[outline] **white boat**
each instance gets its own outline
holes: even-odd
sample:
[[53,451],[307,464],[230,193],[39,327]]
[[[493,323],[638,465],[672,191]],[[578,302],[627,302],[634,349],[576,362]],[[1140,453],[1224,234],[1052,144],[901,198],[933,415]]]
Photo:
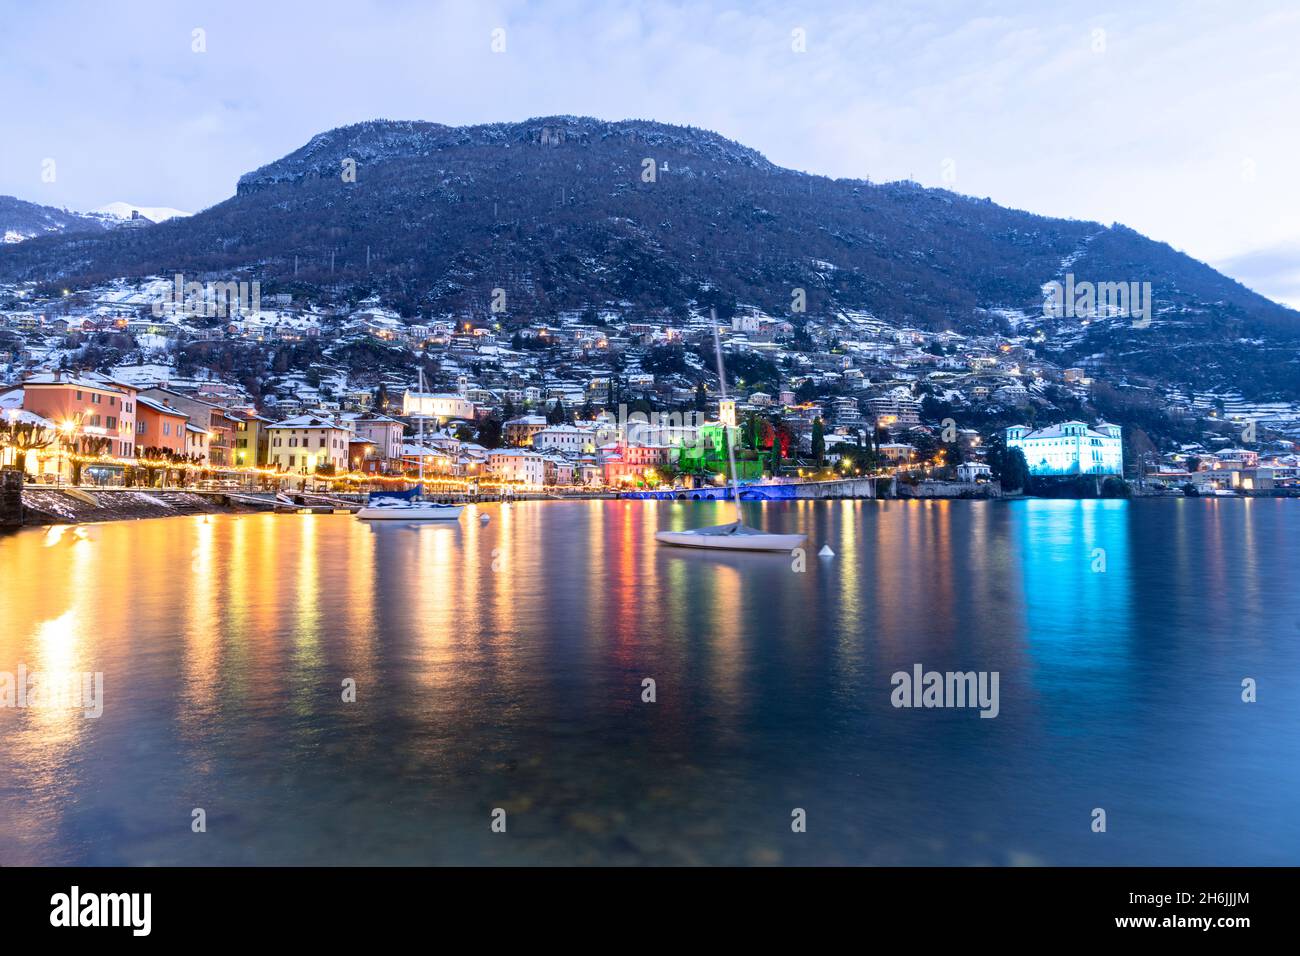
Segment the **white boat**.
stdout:
[[[728,524],[678,531],[658,531],[654,536],[659,543],[676,546],[709,549],[751,551],[780,551],[789,552],[802,545],[806,538],[804,534],[774,534],[745,526],[742,519],[737,472],[733,446],[723,430],[731,473],[732,495],[736,511],[736,520]],[[715,309],[711,309],[711,316],[720,392],[723,399],[727,399],[726,380]]]
[[451,505],[429,502],[379,497],[371,500],[357,512],[357,518],[364,520],[437,521],[457,521],[466,506]]
[[768,551],[789,552],[803,544],[807,536],[802,534],[775,534],[748,527],[738,521],[727,524],[680,531],[662,531],[655,533],[656,540],[664,544],[688,547],[754,551]]

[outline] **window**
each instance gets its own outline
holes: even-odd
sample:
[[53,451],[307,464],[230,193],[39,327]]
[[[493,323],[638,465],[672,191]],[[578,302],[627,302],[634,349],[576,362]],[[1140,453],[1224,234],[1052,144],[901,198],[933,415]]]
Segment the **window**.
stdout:
[[108,416],[106,419],[106,428],[113,429],[117,427],[117,421],[116,417],[112,416]]
[[171,435],[171,423],[164,421],[162,424],[162,433],[165,435]]
[[295,465],[295,460],[296,456],[290,455],[288,460],[289,462],[289,466],[292,467]]
[[146,432],[146,423],[144,420],[140,420],[137,424],[137,435],[144,435]]
[[83,400],[83,394],[81,390],[75,390],[75,400],[79,401]]
[[109,405],[111,406],[115,405],[115,396],[109,396]]

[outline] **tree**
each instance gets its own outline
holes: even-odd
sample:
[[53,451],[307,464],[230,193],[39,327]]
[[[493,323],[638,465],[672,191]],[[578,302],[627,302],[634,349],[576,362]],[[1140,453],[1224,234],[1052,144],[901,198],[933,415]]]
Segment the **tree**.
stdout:
[[771,472],[774,477],[779,474],[783,458],[783,423],[779,420],[773,420],[772,425],[771,464]]
[[694,409],[698,412],[704,412],[707,408],[707,393],[703,380],[697,383],[694,400]]
[[47,447],[54,441],[54,432],[33,422],[10,421],[6,422],[0,421],[0,444],[15,448],[15,468],[20,472],[26,472],[26,454]]
[[561,398],[557,398],[554,404],[548,413],[547,418],[548,424],[552,425],[565,424],[569,419]]
[[812,456],[819,466],[823,464],[825,456],[825,447],[824,426],[821,418],[817,417],[814,422],[812,428],[811,447]]
[[502,420],[494,416],[490,416],[481,423],[478,432],[478,443],[486,448],[495,448],[500,447],[502,440]]
[[[89,456],[96,457],[106,452],[111,445],[111,440],[104,437],[91,436],[82,438],[78,446],[82,454]],[[84,463],[79,460],[79,456],[75,450],[71,464],[71,484],[80,485]]]
[[1004,490],[1020,491],[1024,493],[1030,493],[1032,480],[1028,465],[1023,452],[1019,447],[1008,449],[1003,456],[1003,466],[1001,480]]

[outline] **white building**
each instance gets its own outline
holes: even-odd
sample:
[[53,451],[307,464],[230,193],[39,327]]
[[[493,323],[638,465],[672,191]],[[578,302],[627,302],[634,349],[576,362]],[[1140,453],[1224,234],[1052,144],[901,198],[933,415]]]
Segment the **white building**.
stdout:
[[474,404],[464,396],[451,393],[424,393],[406,390],[403,396],[403,416],[419,416],[435,418],[442,420],[453,419],[474,420]]
[[386,416],[378,415],[366,417],[356,417],[353,422],[356,439],[372,443],[375,447],[376,456],[383,459],[395,459],[401,457],[404,431],[404,427],[402,423]]
[[348,454],[351,431],[343,425],[331,419],[308,415],[304,415],[278,422],[268,428],[268,465],[299,476],[313,475],[323,467],[331,466],[339,473],[348,471]]
[[491,452],[488,458],[488,472],[496,480],[528,487],[542,487],[545,479],[545,458],[538,453],[521,449],[498,449]]
[[991,469],[988,464],[977,462],[963,462],[956,467],[957,480],[963,482],[972,482],[989,480],[991,476]]
[[1092,429],[1084,422],[1071,421],[1031,431],[1027,426],[1011,426],[1006,431],[1007,448],[1019,448],[1023,452],[1031,474],[1036,476],[1099,475],[1121,475],[1123,470],[1121,426],[1103,423]]
[[576,455],[594,453],[596,448],[596,437],[593,429],[586,429],[571,425],[551,425],[535,433],[532,437],[532,445],[538,452],[554,451]]

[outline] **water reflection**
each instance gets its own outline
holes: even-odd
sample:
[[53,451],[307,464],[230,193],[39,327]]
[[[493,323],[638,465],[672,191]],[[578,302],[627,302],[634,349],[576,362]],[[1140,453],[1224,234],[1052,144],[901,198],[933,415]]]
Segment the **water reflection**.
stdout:
[[[455,524],[377,526],[329,515],[197,517],[23,533],[0,539],[0,666],[104,671],[106,712],[97,722],[66,711],[0,709],[0,740],[10,772],[0,783],[0,863],[537,863],[1296,863],[1297,742],[1285,719],[1300,695],[1295,593],[1286,576],[1300,550],[1293,502],[1168,502],[746,502],[746,523],[810,535],[806,556],[698,552],[657,546],[654,531],[729,521],[732,505],[719,502],[553,502],[479,506]],[[1001,716],[892,708],[889,675],[919,663],[927,669],[1000,671]],[[1124,825],[1122,839],[1092,840],[1088,812],[1099,804]],[[1240,704],[1241,676],[1266,679],[1269,708]],[[510,811],[512,840],[492,840],[484,822],[494,805]],[[206,807],[210,831],[201,847],[190,838],[189,810]],[[791,806],[805,807],[817,825],[793,839],[787,823]],[[656,702],[642,702],[644,679],[655,681]],[[356,702],[343,701],[343,681],[356,681]]]

